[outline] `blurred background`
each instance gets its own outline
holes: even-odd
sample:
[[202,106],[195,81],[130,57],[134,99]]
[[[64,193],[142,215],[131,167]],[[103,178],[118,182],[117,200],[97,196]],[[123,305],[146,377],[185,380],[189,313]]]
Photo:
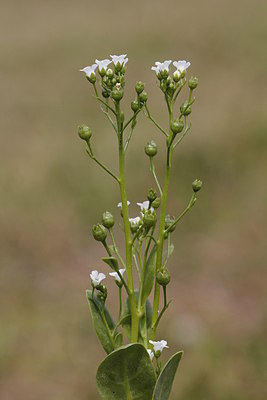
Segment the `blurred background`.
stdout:
[[[133,99],[135,81],[145,81],[152,115],[164,126],[167,122],[165,107],[152,66],[155,61],[186,59],[192,61],[187,75],[197,75],[199,80],[192,116],[192,129],[175,153],[168,207],[170,213],[175,216],[185,207],[191,194],[191,182],[197,177],[205,182],[196,205],[172,235],[175,249],[169,264],[172,277],[169,294],[173,301],[158,333],[158,339],[167,339],[170,347],[163,356],[164,361],[177,350],[184,349],[185,353],[172,393],[172,400],[265,400],[267,396],[267,323],[266,280],[267,194],[266,179],[267,157],[266,71],[267,67],[267,4],[265,0],[163,1],[70,1],[10,0],[1,2],[0,31],[1,142],[0,197],[0,315],[0,398],[4,400],[74,400],[99,399],[95,384],[95,370],[105,355],[94,334],[84,291],[90,285],[89,272],[95,268],[108,274],[108,268],[102,263],[103,249],[91,236],[91,226],[100,220],[103,211],[110,210],[120,222],[117,206],[119,194],[113,182],[86,155],[84,143],[77,138],[77,125],[83,123],[92,126],[94,152],[115,170],[117,165],[114,135],[92,95],[91,87],[79,69],[111,54],[128,54],[125,112],[130,116],[129,101]],[[143,149],[148,140],[154,139],[158,144],[157,169],[161,178],[164,159],[164,140],[152,124],[141,114],[128,154],[127,171],[131,216],[137,215],[136,202],[145,200],[147,189],[154,185]],[[115,283],[108,282],[110,308],[117,314]],[[118,222],[115,234],[122,238]]]

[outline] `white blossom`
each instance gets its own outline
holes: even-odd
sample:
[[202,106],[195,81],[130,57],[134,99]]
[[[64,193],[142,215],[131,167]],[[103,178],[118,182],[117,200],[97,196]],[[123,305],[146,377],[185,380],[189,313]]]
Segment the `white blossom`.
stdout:
[[93,285],[96,286],[100,284],[102,280],[104,280],[106,278],[105,274],[104,274],[100,272],[100,273],[96,270],[95,270],[91,272],[90,275]]
[[[122,209],[122,202],[119,202],[117,206],[117,207]],[[130,201],[127,200],[127,206],[131,205],[130,204]]]
[[120,56],[114,55],[110,55],[110,56],[112,59],[113,64],[116,65],[118,64],[116,63],[120,63],[122,66],[126,66],[125,65],[128,61],[127,54],[123,54],[125,55],[118,55]]
[[[145,201],[142,203],[137,203],[137,204],[141,209],[141,213],[143,216],[143,212],[149,209],[149,201]],[[151,212],[155,211],[154,210],[154,208],[152,207],[150,207]]]
[[152,350],[151,349],[147,349],[147,351],[151,360],[152,361],[154,357],[154,354]]
[[88,66],[82,69],[80,69],[80,71],[85,73],[86,75],[86,76],[90,77],[92,73],[95,73],[95,69],[97,68],[97,64],[93,64],[92,66]]
[[108,66],[111,62],[109,59],[99,60],[96,59],[95,61],[98,67],[98,68],[100,72],[103,68],[106,72],[106,70]]
[[[114,277],[116,281],[121,282],[121,279],[118,273],[116,272],[112,272],[110,273],[109,274],[109,275]],[[123,275],[126,270],[127,269],[119,269],[119,273],[120,273],[122,277]]]
[[155,341],[149,340],[149,344],[150,342],[153,346],[154,352],[160,351],[160,353],[162,352],[164,348],[168,348],[167,343],[167,341],[163,340],[159,341]]
[[169,67],[172,61],[170,60],[166,60],[162,63],[157,61],[156,63],[155,61],[156,66],[153,66],[151,69],[155,71],[157,75],[162,71],[166,71],[169,72]]
[[188,62],[184,60],[178,60],[180,61],[175,61],[174,60],[173,65],[178,69],[173,73],[179,76],[178,77],[180,76],[183,71],[184,71],[191,65],[190,62]]
[[129,222],[132,224],[139,224],[139,223],[141,220],[142,219],[138,216],[134,218],[129,218]]

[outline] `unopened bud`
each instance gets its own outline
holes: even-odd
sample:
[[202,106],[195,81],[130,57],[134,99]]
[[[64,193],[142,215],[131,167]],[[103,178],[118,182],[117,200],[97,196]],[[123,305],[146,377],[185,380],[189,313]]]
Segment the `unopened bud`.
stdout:
[[170,217],[170,215],[166,215],[165,220],[165,230],[167,229],[171,226],[172,226],[169,230],[169,232],[173,232],[175,229],[176,227],[177,226],[172,224],[175,222],[175,219]]
[[157,196],[156,192],[152,189],[151,189],[148,191],[147,198],[151,203],[157,198]]
[[106,213],[103,213],[102,219],[102,223],[105,228],[109,229],[113,227],[114,225],[114,218],[112,214],[108,211],[104,212]]
[[106,300],[107,296],[107,288],[103,285],[99,285],[97,286],[96,287],[97,291],[98,289],[97,295],[98,299],[104,304]]
[[154,226],[155,225],[157,220],[157,216],[155,212],[153,210],[153,212],[149,209],[145,211],[143,218],[144,225],[149,228]]
[[194,192],[198,192],[202,187],[202,181],[198,179],[197,179],[192,183],[192,187]]
[[78,128],[78,132],[79,136],[81,139],[86,141],[87,142],[89,141],[92,135],[92,131],[91,130],[88,126],[84,125],[80,125]]
[[116,86],[112,91],[111,96],[114,100],[118,102],[122,99],[123,95],[123,91],[122,89],[118,89]]
[[133,112],[137,112],[139,108],[139,105],[137,101],[135,100],[131,102],[131,108]]
[[106,228],[102,225],[100,224],[96,224],[98,225],[94,225],[92,229],[92,233],[95,240],[102,242],[104,242],[106,238],[107,234]]
[[186,116],[190,114],[191,112],[191,107],[190,102],[189,104],[187,100],[186,102],[182,103],[180,107],[180,110],[181,114]]
[[182,131],[184,128],[184,124],[181,120],[177,119],[176,118],[173,122],[172,120],[170,127],[172,131],[175,135],[178,133],[182,132]]
[[113,70],[110,68],[108,68],[106,72],[107,77],[110,79],[112,79],[114,75],[114,74]]
[[144,83],[140,81],[136,83],[135,89],[138,95],[140,95],[144,90]]
[[105,89],[103,89],[102,92],[102,96],[105,98],[109,98],[110,96],[110,92]]
[[141,103],[145,103],[146,102],[148,98],[148,94],[144,91],[143,90],[141,94],[140,92],[139,98]]
[[193,90],[198,86],[198,78],[196,77],[191,77],[188,82],[188,87]]
[[161,201],[159,197],[157,197],[152,203],[152,207],[155,209],[159,208],[159,207],[161,203]]
[[96,81],[96,76],[95,72],[93,72],[89,75],[91,76],[86,76],[86,78],[90,83],[94,84]]
[[157,273],[157,277],[156,278],[159,285],[163,286],[167,286],[169,284],[170,280],[170,276],[169,272],[167,268],[163,268]]
[[145,147],[145,153],[150,157],[154,157],[157,153],[157,147],[156,143],[152,140],[153,141],[148,142],[146,146]]

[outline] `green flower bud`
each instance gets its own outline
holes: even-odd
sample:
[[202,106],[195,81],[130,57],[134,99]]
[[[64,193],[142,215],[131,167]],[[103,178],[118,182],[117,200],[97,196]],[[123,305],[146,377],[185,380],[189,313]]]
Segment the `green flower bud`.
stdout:
[[135,100],[131,102],[131,108],[133,112],[137,112],[139,108],[139,106],[138,101]]
[[153,210],[153,212],[149,209],[147,210],[146,210],[144,214],[143,219],[144,226],[146,226],[148,228],[152,227],[156,224],[157,218],[157,216],[155,212]]
[[194,192],[198,192],[202,187],[202,181],[198,179],[197,179],[192,183],[192,187]]
[[114,100],[118,102],[122,99],[123,95],[123,91],[122,89],[118,89],[116,86],[112,91],[111,96]]
[[180,73],[179,75],[178,71],[175,71],[173,74],[173,78],[174,82],[177,82],[175,83],[179,82],[179,81],[181,78]]
[[161,201],[159,197],[157,197],[152,203],[152,207],[155,209],[159,208],[159,207],[161,203]]
[[137,93],[138,94],[140,95],[144,90],[144,83],[140,81],[136,83],[135,89]]
[[157,196],[156,192],[152,189],[151,189],[148,191],[147,198],[151,203],[157,198]]
[[188,82],[188,87],[193,90],[198,86],[198,78],[196,77],[191,77]]
[[103,225],[99,224],[95,225],[94,225],[92,229],[92,233],[95,240],[102,242],[104,242],[107,236],[107,232],[105,227]]
[[[166,215],[165,220],[165,230],[169,228],[175,221],[175,219],[170,217],[170,215]],[[173,232],[175,230],[176,226],[175,224],[169,231],[169,232]]]
[[186,102],[182,103],[181,107],[180,105],[180,110],[181,114],[186,116],[190,114],[191,112],[191,106],[188,102],[187,100]]
[[104,212],[106,213],[103,213],[102,219],[102,223],[105,228],[109,229],[113,227],[115,222],[114,223],[114,218],[112,214],[108,211]]
[[114,73],[112,69],[110,68],[108,68],[106,72],[106,76],[110,79],[112,79],[114,75]]
[[80,125],[78,128],[78,132],[79,136],[81,139],[86,141],[87,142],[89,141],[92,135],[92,131],[91,130],[88,126],[84,125]]
[[167,79],[169,76],[169,71],[168,73],[167,69],[162,70],[160,71],[160,75],[162,79]]
[[184,124],[181,120],[177,119],[176,118],[173,122],[172,120],[170,127],[172,131],[175,135],[181,132],[184,128]]
[[96,288],[98,290],[97,295],[98,299],[104,304],[106,300],[107,296],[107,288],[103,285],[97,285]]
[[141,103],[145,103],[147,101],[148,97],[147,93],[144,91],[141,93],[140,92],[139,98]]
[[109,98],[110,96],[110,92],[105,89],[103,89],[102,92],[102,96],[105,98]]
[[148,142],[146,146],[145,147],[145,153],[150,157],[154,157],[157,153],[157,147],[156,143],[152,140],[153,141]]
[[170,280],[170,276],[169,272],[167,268],[163,268],[157,273],[157,277],[156,278],[159,285],[163,286],[167,286],[169,284]]
[[140,217],[136,217],[134,218],[129,218],[131,232],[133,233],[137,232],[137,231],[139,228],[142,222]]

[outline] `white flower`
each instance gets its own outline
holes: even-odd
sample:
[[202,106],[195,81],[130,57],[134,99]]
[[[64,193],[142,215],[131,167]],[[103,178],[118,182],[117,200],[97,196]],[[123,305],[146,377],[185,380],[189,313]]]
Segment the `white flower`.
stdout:
[[[143,216],[143,212],[149,209],[149,201],[145,201],[142,203],[137,203],[137,204],[141,209],[141,213]],[[155,211],[154,210],[154,208],[152,207],[150,207],[151,212]]]
[[142,219],[138,216],[134,218],[129,218],[129,222],[132,224],[134,224],[138,225],[141,220]]
[[149,340],[149,344],[150,342],[153,346],[154,352],[160,351],[160,353],[162,352],[164,348],[168,348],[167,343],[167,341],[163,340],[159,341],[155,341]]
[[173,64],[177,69],[178,70],[173,73],[177,75],[178,75],[178,77],[180,76],[183,71],[184,71],[191,65],[190,62],[188,62],[184,60],[180,60],[178,61],[174,61]]
[[[122,209],[122,202],[119,202],[117,206],[117,207]],[[127,206],[131,205],[130,204],[130,201],[127,201]]]
[[88,66],[82,69],[80,69],[80,71],[85,73],[86,75],[86,76],[90,77],[93,72],[94,75],[95,71],[96,67],[97,69],[97,64],[93,64],[92,66]]
[[101,273],[100,273],[96,270],[95,270],[91,272],[90,275],[93,285],[96,286],[100,284],[102,280],[104,280],[106,278],[105,274]]
[[154,357],[154,354],[152,350],[151,349],[147,349],[147,351],[151,360],[152,361]]
[[112,59],[113,64],[116,66],[119,62],[121,66],[125,66],[125,65],[128,61],[127,54],[125,54],[123,55],[118,56],[114,55],[110,55],[110,56]]
[[[109,274],[109,275],[114,277],[116,281],[121,282],[121,279],[118,273],[116,272],[112,272],[110,273]],[[119,269],[119,271],[121,275],[122,277],[123,275],[126,270],[127,269]]]
[[166,71],[169,72],[169,65],[170,65],[172,61],[171,60],[167,60],[162,63],[160,62],[155,62],[156,66],[153,66],[151,69],[155,71],[157,75],[162,71]]
[[98,68],[100,72],[103,68],[106,72],[107,66],[112,62],[109,59],[99,60],[96,59],[95,61],[98,67]]

